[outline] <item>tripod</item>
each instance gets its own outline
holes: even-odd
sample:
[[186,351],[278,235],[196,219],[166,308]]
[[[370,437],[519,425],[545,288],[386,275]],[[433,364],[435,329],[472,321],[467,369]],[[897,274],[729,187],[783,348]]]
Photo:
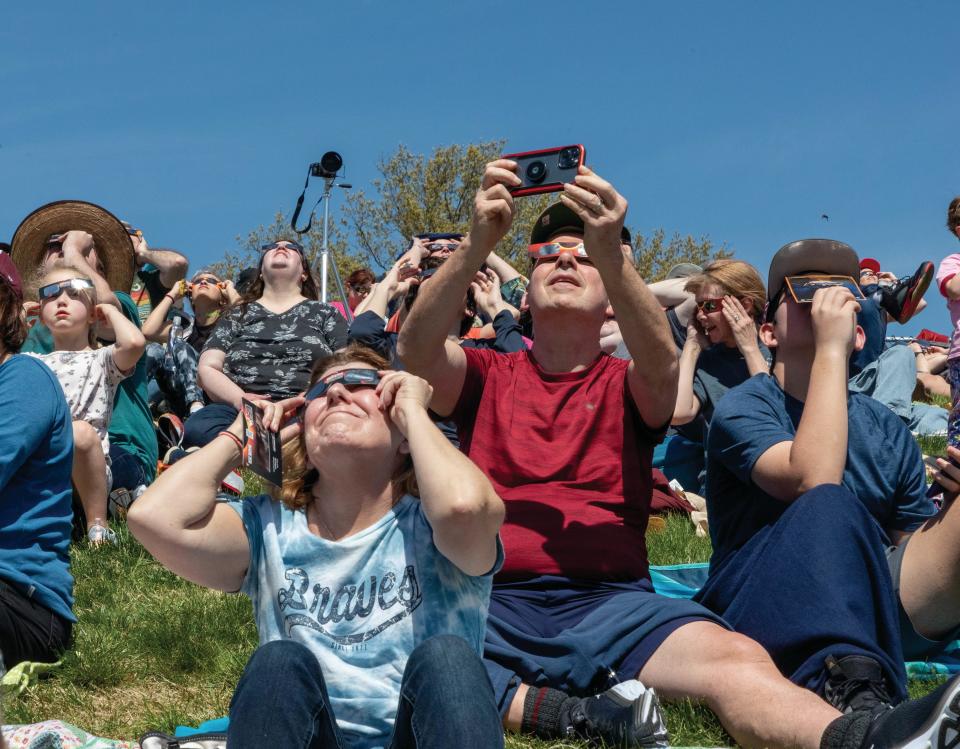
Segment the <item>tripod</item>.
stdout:
[[345,313],[348,324],[353,322],[353,317],[338,269],[335,262],[331,264],[328,240],[329,236],[329,199],[335,181],[335,177],[324,177],[324,190],[322,199],[324,207],[323,222],[323,242],[319,261],[320,269],[320,285],[321,301],[325,303],[328,301],[328,272],[332,270],[341,302]]

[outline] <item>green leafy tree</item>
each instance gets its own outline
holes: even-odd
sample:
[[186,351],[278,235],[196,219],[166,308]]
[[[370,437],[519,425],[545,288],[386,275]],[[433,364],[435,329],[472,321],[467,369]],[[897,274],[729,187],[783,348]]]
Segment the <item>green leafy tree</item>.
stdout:
[[[505,141],[497,140],[475,144],[440,146],[428,155],[414,153],[402,144],[391,156],[381,159],[378,165],[380,176],[375,179],[369,193],[361,189],[347,195],[339,221],[330,221],[330,252],[344,280],[357,267],[368,266],[376,273],[388,269],[409,245],[411,237],[422,232],[468,232],[475,196],[486,163],[498,157],[504,151]],[[733,254],[723,245],[717,248],[709,238],[675,234],[667,241],[664,230],[658,229],[649,238],[633,232],[636,264],[643,278],[649,281],[659,280],[677,262],[692,262],[700,265]],[[557,199],[554,194],[518,198],[515,203],[516,211],[511,230],[497,247],[497,252],[522,272],[528,271],[527,248],[530,228],[543,209]],[[237,239],[238,250],[228,252],[215,269],[233,278],[239,269],[258,264],[260,246],[269,241],[292,236],[288,219],[278,212],[270,224],[260,225]],[[309,232],[300,237],[312,267],[316,267],[322,242],[322,222],[318,218]],[[328,293],[335,294],[335,285],[331,282]]]
[[633,232],[635,265],[642,278],[650,283],[663,279],[671,267],[679,263],[688,262],[702,266],[713,260],[731,257],[733,253],[724,244],[717,248],[707,236],[696,239],[690,235],[682,237],[677,232],[667,241],[664,229],[657,229],[651,236],[647,237]]
[[[402,144],[392,156],[379,161],[380,176],[374,180],[371,195],[360,189],[347,197],[343,224],[353,240],[355,251],[375,267],[387,269],[408,246],[413,235],[425,232],[468,232],[475,196],[486,164],[503,153],[505,140],[466,145],[450,145],[436,148],[429,156],[414,153]],[[518,197],[513,227],[497,248],[499,254],[513,264],[525,263],[530,228],[536,218],[556,197],[548,195]]]

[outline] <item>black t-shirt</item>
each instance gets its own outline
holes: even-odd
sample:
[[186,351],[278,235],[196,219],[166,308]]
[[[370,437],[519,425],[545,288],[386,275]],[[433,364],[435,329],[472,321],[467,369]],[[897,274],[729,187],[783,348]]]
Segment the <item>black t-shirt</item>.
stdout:
[[347,322],[333,306],[318,301],[304,300],[281,314],[272,313],[256,301],[234,307],[219,320],[203,350],[220,350],[226,353],[222,372],[245,391],[262,394],[277,399],[292,397],[306,389],[313,362],[347,344]]

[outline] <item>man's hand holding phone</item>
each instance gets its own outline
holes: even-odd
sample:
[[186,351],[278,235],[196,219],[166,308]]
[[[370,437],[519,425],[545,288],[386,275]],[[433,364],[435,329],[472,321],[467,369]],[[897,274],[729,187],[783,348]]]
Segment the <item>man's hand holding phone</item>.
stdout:
[[514,217],[514,200],[508,188],[520,186],[521,181],[516,172],[517,163],[504,159],[499,159],[487,164],[475,200],[474,212],[469,236],[471,245],[485,249],[484,256],[494,249],[497,244],[509,231]]
[[621,248],[621,235],[628,206],[627,202],[611,185],[585,166],[581,166],[574,183],[564,185],[560,198],[563,203],[577,214],[584,221],[584,242],[587,255],[595,261],[614,256],[618,258],[623,255]]

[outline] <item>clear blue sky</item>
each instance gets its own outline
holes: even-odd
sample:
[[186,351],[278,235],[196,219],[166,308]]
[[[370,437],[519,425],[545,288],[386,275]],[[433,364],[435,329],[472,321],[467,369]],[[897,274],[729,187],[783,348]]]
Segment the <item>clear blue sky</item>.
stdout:
[[[403,143],[417,152],[436,146],[505,137],[516,151],[582,141],[592,165],[630,200],[628,223],[645,233],[659,227],[725,242],[765,274],[771,253],[787,241],[814,235],[841,239],[902,275],[913,271],[919,262],[960,250],[943,227],[946,205],[959,190],[956,3],[848,2],[509,2],[341,2],[143,4],[122,2],[17,4],[0,10],[0,238],[9,238],[22,217],[45,201],[66,198],[92,199],[144,228],[152,244],[180,248],[197,265],[220,258],[237,236],[293,206],[308,164],[330,148],[342,153],[353,185],[368,188],[377,160]],[[950,328],[942,297],[930,291],[930,308],[905,330]]]

